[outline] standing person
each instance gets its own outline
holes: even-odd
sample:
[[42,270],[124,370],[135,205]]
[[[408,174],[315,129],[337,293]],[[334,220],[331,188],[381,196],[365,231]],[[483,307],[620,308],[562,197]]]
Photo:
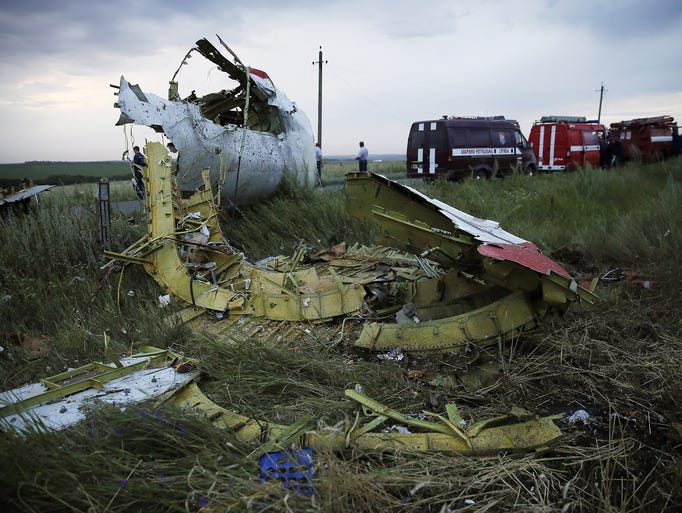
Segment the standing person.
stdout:
[[672,154],[677,156],[682,154],[682,138],[680,137],[679,130],[677,124],[674,124],[672,131]]
[[600,165],[601,169],[605,169],[608,167],[609,161],[608,153],[607,148],[607,144],[604,133],[600,132],[598,135],[599,144],[600,148]]
[[324,187],[322,179],[322,165],[323,167],[322,154],[321,145],[318,141],[316,144],[316,160],[317,170],[318,182],[320,187]]
[[139,146],[134,146],[133,148],[134,152],[133,165],[135,183],[134,185],[137,196],[141,199],[144,199],[145,192],[145,188],[143,180],[142,168],[147,166],[146,161],[145,155],[141,153]]
[[619,136],[615,140],[615,152],[614,150],[616,165],[619,167],[623,166],[625,159],[625,152],[624,145]]
[[624,152],[623,145],[618,136],[611,135],[608,140],[607,151],[609,162],[609,167],[618,167],[623,164],[624,156]]
[[360,149],[356,158],[354,159],[359,161],[359,172],[367,172],[367,166],[368,150],[366,149],[363,141],[360,141],[359,144]]

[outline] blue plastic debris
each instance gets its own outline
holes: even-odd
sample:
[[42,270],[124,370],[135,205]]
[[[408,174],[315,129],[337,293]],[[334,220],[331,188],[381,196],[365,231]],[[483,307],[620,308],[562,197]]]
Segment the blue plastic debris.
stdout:
[[294,491],[307,496],[314,494],[314,489],[312,484],[313,476],[313,452],[311,448],[304,448],[299,450],[295,450],[266,453],[259,458],[260,473],[262,481],[277,479],[281,480],[285,489]]

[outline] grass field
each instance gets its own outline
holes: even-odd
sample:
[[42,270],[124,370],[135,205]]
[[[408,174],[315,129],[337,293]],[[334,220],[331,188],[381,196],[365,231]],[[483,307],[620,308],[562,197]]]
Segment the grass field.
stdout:
[[[130,163],[126,161],[119,162],[62,162],[7,164],[0,164],[0,187],[7,186],[16,186],[22,179],[27,178],[31,180],[36,184],[74,185],[89,183],[94,183],[100,178],[108,178],[113,181],[128,181],[131,177]],[[346,173],[357,170],[357,163],[353,161],[330,160],[325,162],[323,169],[323,178],[327,184],[342,184]],[[396,177],[405,175],[404,161],[383,161],[370,163],[370,170]]]
[[16,185],[22,178],[27,178],[38,184],[67,184],[87,182],[94,182],[99,178],[121,179],[130,176],[130,164],[124,161],[119,162],[68,162],[0,164],[0,186]]
[[[117,354],[129,354],[145,344],[171,348],[199,359],[202,389],[220,406],[263,421],[288,421],[310,414],[321,426],[354,419],[342,389],[360,384],[373,398],[415,415],[454,401],[466,419],[482,419],[505,413],[515,405],[539,415],[582,409],[589,413],[589,423],[558,421],[564,437],[557,446],[536,454],[499,454],[483,459],[409,450],[377,454],[348,451],[315,453],[314,496],[299,496],[261,482],[254,453],[260,444],[244,444],[205,419],[167,406],[153,411],[146,405],[93,412],[83,424],[58,433],[0,433],[0,502],[4,511],[33,512],[193,511],[428,512],[674,512],[682,510],[682,161],[678,159],[648,166],[630,166],[610,171],[587,169],[568,174],[525,176],[486,181],[416,183],[414,187],[473,215],[499,221],[503,228],[535,243],[579,279],[592,279],[617,267],[630,273],[625,281],[600,283],[596,305],[573,308],[565,317],[507,343],[490,357],[503,368],[493,381],[473,391],[455,380],[447,388],[421,381],[409,372],[427,365],[451,370],[462,363],[435,353],[394,363],[340,342],[341,322],[286,325],[279,339],[256,338],[258,322],[215,333],[209,325],[169,325],[157,299],[164,291],[138,266],[104,280],[91,184],[59,187],[43,196],[42,208],[31,215],[0,217],[0,331],[4,336],[0,358],[0,389],[6,390],[93,360],[105,361],[104,333]],[[338,241],[372,243],[377,233],[373,224],[357,222],[345,209],[344,190],[291,190],[221,219],[224,233],[252,261],[276,254],[290,254],[301,241],[316,249]],[[112,218],[112,246],[123,249],[145,234],[145,219],[139,214]],[[355,171],[355,162],[326,163],[324,179],[339,184],[346,171]],[[370,163],[370,170],[390,175],[403,173],[401,162]],[[34,353],[17,342],[24,335],[40,342],[45,351]],[[129,181],[115,183],[117,198],[133,197]]]

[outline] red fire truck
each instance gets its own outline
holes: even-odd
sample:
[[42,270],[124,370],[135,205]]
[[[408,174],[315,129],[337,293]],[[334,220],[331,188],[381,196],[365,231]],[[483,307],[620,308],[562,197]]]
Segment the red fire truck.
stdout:
[[599,134],[604,135],[605,129],[603,125],[593,121],[589,121],[584,117],[560,116],[543,116],[540,120],[535,122],[530,131],[529,140],[537,157],[538,163],[538,170],[547,172],[572,170],[589,164],[594,167],[600,167],[600,145]]
[[639,118],[610,124],[611,135],[620,139],[623,145],[626,157],[631,159],[641,157],[642,161],[651,162],[664,159],[679,152],[679,140],[678,127],[672,116],[657,116],[659,117]]

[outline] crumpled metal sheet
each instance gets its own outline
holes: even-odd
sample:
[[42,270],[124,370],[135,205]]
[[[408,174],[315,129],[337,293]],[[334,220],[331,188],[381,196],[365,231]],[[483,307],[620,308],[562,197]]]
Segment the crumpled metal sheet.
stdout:
[[[533,328],[543,321],[564,313],[570,304],[583,301],[590,303],[595,299],[592,291],[580,286],[560,265],[541,253],[535,245],[505,231],[494,221],[477,219],[409,187],[376,174],[357,173],[348,176],[346,189],[348,210],[359,218],[372,219],[380,224],[383,243],[436,261],[448,272],[468,277],[472,285],[479,285],[464,296],[470,309],[455,316],[446,314],[427,323],[417,321],[413,324],[397,323],[368,323],[355,345],[383,350],[397,346],[408,351],[419,351],[461,348],[472,342],[491,343],[501,336],[511,336]],[[451,288],[458,289],[458,284],[452,284]]]
[[92,364],[44,379],[39,383],[29,384],[0,394],[0,427],[20,432],[30,429],[49,429],[56,430],[71,426],[85,419],[87,406],[94,406],[101,403],[123,407],[127,405],[173,393],[197,377],[199,372],[170,365],[178,356],[167,351],[150,348],[150,350],[109,364]]
[[[202,171],[210,168],[211,182],[221,184],[221,195],[224,201],[243,205],[272,194],[279,188],[286,172],[301,185],[315,183],[316,175],[314,139],[310,123],[305,114],[276,87],[264,72],[241,65],[231,64],[207,39],[201,39],[194,49],[219,66],[220,70],[239,83],[232,89],[226,89],[198,98],[192,95],[184,99],[177,97],[166,99],[142,90],[121,77],[118,88],[116,106],[121,110],[118,125],[134,123],[147,126],[165,134],[177,151],[178,184],[181,191],[192,192],[202,186]],[[171,88],[177,92],[178,83],[171,80]]]
[[[351,315],[366,322],[356,345],[383,351],[399,346],[406,351],[459,351],[471,343],[492,344],[502,337],[515,336],[565,312],[571,303],[594,300],[593,292],[579,285],[560,265],[541,253],[536,246],[505,231],[494,221],[477,219],[403,185],[377,175],[355,174],[348,176],[347,193],[348,209],[358,217],[371,218],[381,223],[384,245],[373,248],[336,249],[314,255],[311,262],[302,265],[302,253],[289,257],[277,257],[254,266],[228,244],[220,229],[208,171],[203,176],[203,189],[184,199],[176,187],[177,168],[161,144],[148,142],[149,166],[144,170],[149,215],[148,236],[121,253],[107,252],[112,258],[142,265],[170,294],[195,309],[205,309],[223,313],[285,321],[328,320]],[[394,312],[395,322],[377,321],[374,312]]]
[[[221,407],[206,397],[194,382],[173,395],[170,401],[181,408],[187,408],[207,417],[216,425],[234,433],[238,440],[249,442],[265,442],[261,452],[266,452],[274,440],[279,447],[299,446],[322,450],[338,451],[351,447],[368,452],[404,450],[413,451],[439,451],[453,454],[473,456],[486,456],[504,452],[523,452],[544,449],[557,442],[563,435],[554,422],[558,417],[537,417],[527,412],[513,409],[509,415],[489,419],[466,426],[458,422],[455,405],[448,405],[446,415],[429,414],[433,420],[416,419],[388,407],[354,390],[346,390],[346,396],[359,404],[369,415],[361,419],[359,411],[355,422],[344,427],[342,431],[318,429],[308,418],[291,426],[286,426],[254,420]],[[399,422],[402,428],[388,431],[381,427],[390,420]]]
[[[146,150],[149,164],[144,171],[146,202],[149,217],[148,236],[121,253],[105,252],[109,256],[129,263],[142,263],[150,275],[169,293],[192,307],[239,315],[252,315],[278,320],[305,320],[328,319],[355,312],[363,306],[365,291],[362,283],[321,278],[314,269],[293,266],[285,272],[268,270],[251,264],[228,244],[221,231],[208,174],[204,174],[204,188],[187,199],[182,198],[174,181],[178,171],[161,143],[147,143]],[[187,235],[204,231],[204,242]]]

